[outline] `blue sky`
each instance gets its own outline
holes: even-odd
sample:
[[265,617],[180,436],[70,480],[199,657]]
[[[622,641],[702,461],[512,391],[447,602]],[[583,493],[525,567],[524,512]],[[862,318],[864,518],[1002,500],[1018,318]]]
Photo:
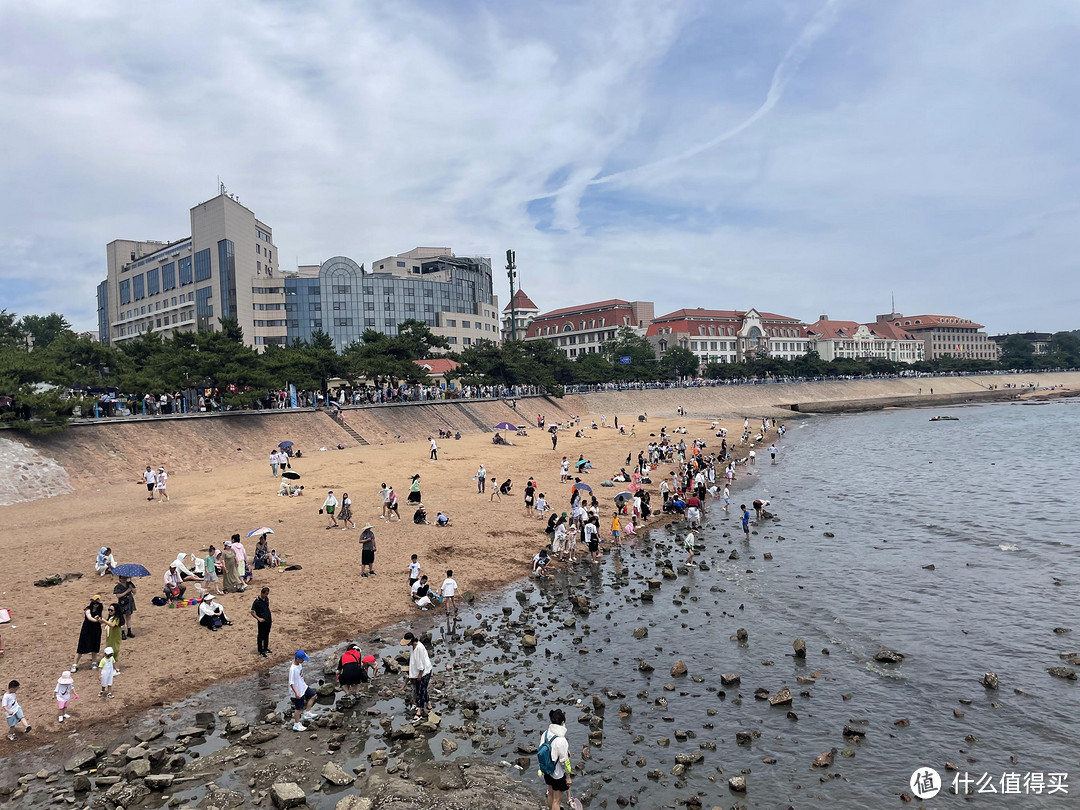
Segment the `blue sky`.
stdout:
[[1077,258],[1080,89],[1080,6],[1070,0],[881,3],[868,0],[500,3],[202,2],[134,7],[118,0],[44,1],[0,6],[0,180],[0,306],[21,313],[63,311],[77,327],[94,328],[94,288],[104,274],[106,243],[114,238],[173,239],[187,234],[189,207],[214,195],[218,177],[273,229],[284,268],[341,254],[366,262],[419,245],[449,245],[462,254],[502,255],[515,248],[524,288],[544,310],[609,297],[654,300],[658,314],[686,306],[765,309],[799,317],[870,320],[895,298],[899,311],[969,315],[993,332],[1080,328]]

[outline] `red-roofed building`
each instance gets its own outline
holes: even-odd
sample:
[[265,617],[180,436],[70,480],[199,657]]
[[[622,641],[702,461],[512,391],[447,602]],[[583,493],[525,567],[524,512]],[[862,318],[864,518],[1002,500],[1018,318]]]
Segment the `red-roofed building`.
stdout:
[[789,360],[807,353],[809,346],[809,337],[805,324],[795,318],[751,309],[746,311],[728,310],[710,310],[698,308],[678,310],[654,319],[648,328],[646,336],[661,358],[675,345],[687,349],[697,355],[703,365],[710,362],[731,363],[754,359],[763,354]]
[[875,325],[884,323],[905,331],[923,342],[925,360],[935,360],[946,355],[967,359],[997,360],[997,352],[981,325],[968,319],[950,315],[927,315],[905,316],[897,312],[877,316]]
[[569,357],[574,358],[582,354],[598,352],[604,342],[615,339],[620,328],[627,327],[642,335],[653,319],[654,303],[637,301],[631,302],[619,299],[610,299],[601,302],[558,309],[537,316],[529,326],[524,340],[550,340]]
[[506,305],[500,317],[502,340],[511,340],[513,335],[512,318],[516,323],[516,333],[519,340],[524,339],[531,324],[540,313],[540,309],[523,290],[519,289],[514,293],[512,301]]
[[831,320],[823,314],[817,322],[807,327],[811,338],[811,345],[825,362],[837,359],[884,359],[902,363],[914,363],[924,358],[923,341],[888,322],[877,322],[869,324],[862,324],[852,321]]
[[444,381],[448,372],[456,369],[461,365],[457,362],[447,358],[433,358],[424,360],[414,360],[413,362],[425,370],[430,378],[436,382],[440,382]]

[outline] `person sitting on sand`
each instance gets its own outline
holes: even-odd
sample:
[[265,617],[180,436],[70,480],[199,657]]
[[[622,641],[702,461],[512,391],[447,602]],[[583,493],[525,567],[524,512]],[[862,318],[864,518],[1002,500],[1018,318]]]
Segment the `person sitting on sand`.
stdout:
[[450,524],[449,518],[441,511],[437,513],[435,524],[438,527],[444,527]]
[[422,505],[416,509],[413,516],[413,522],[417,525],[423,525],[427,524],[426,516],[426,511]]
[[223,606],[217,603],[216,598],[214,594],[208,594],[200,601],[197,617],[200,625],[216,632],[220,627],[232,624],[225,613]]
[[186,589],[184,585],[182,577],[176,567],[176,562],[173,561],[164,576],[164,594],[169,601],[183,600]]
[[280,482],[278,496],[289,496],[293,482],[290,479],[282,477]]
[[95,565],[95,570],[99,576],[103,576],[111,572],[116,565],[115,557],[114,559],[111,548],[102,546],[97,554]]
[[182,552],[178,553],[174,563],[176,569],[184,581],[202,581],[203,578],[199,576],[189,569],[185,563],[187,554]]

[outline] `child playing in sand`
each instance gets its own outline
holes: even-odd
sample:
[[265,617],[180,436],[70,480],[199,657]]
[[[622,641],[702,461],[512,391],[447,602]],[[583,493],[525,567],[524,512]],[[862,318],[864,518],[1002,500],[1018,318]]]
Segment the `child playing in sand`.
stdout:
[[633,519],[632,519],[627,522],[624,528],[625,535],[629,537],[630,536],[635,536],[635,525]]

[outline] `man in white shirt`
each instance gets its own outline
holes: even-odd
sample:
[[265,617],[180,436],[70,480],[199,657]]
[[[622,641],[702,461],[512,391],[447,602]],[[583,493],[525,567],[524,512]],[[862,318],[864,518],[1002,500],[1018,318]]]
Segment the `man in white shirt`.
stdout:
[[382,504],[382,511],[380,515],[380,519],[388,519],[389,515],[390,500],[392,490],[384,482],[380,491],[380,497]]
[[156,473],[152,470],[151,466],[147,466],[145,472],[142,473],[142,478],[146,485],[148,493],[147,501],[154,501],[154,491],[156,484]]
[[438,447],[436,441],[432,437],[428,437],[430,444],[430,461],[435,462],[438,460]]
[[431,706],[428,696],[428,689],[433,668],[426,648],[413,633],[408,632],[399,645],[411,647],[408,676],[413,685],[413,697],[416,710],[413,722],[419,721],[422,717],[425,709],[430,710]]
[[309,656],[302,649],[295,652],[294,661],[289,670],[289,679],[290,697],[294,711],[294,731],[307,731],[306,727],[302,725],[301,720],[306,719],[310,720],[315,718],[315,714],[310,711],[317,695],[315,690],[307,685],[303,675],[303,663],[309,660]]
[[458,613],[458,609],[455,596],[458,585],[454,579],[452,570],[447,570],[445,578],[440,590],[443,601],[446,606],[447,615],[449,613],[452,604],[455,617]]

